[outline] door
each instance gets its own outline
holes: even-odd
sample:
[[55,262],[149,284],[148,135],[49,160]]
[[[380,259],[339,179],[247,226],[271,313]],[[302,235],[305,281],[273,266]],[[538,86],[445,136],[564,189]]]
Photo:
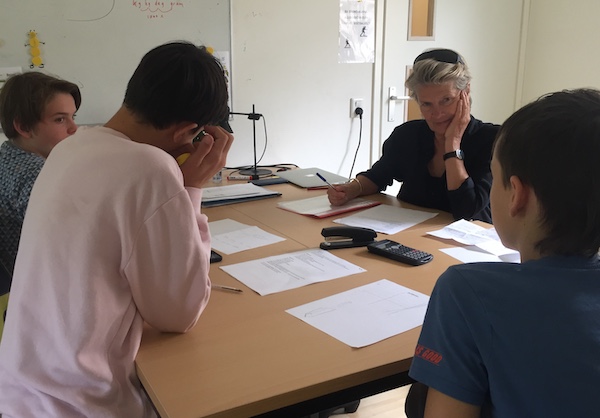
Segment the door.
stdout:
[[420,113],[414,101],[404,100],[407,94],[403,85],[415,57],[425,50],[432,48],[448,48],[456,50],[464,56],[472,74],[471,93],[473,102],[472,115],[486,122],[501,123],[515,110],[516,96],[518,88],[521,49],[525,39],[521,37],[523,9],[529,5],[529,0],[426,0],[430,15],[433,7],[432,23],[433,38],[414,36],[409,41],[409,14],[411,10],[411,0],[378,0],[378,22],[381,26],[377,46],[382,51],[380,61],[375,63],[373,117],[371,149],[371,164],[379,159],[383,143],[395,128],[407,120],[407,106],[412,105],[412,118],[420,118]]

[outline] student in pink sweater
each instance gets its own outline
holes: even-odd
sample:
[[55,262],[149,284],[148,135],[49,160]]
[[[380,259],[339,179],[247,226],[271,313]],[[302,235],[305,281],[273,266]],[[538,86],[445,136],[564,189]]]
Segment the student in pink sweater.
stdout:
[[[155,413],[136,376],[134,360],[140,344],[144,322],[166,332],[185,332],[194,326],[209,299],[210,289],[209,270],[210,238],[206,215],[200,213],[201,186],[223,167],[233,136],[215,124],[227,117],[227,88],[222,66],[205,48],[181,41],[156,47],[145,55],[129,81],[123,105],[104,126],[82,130],[58,144],[48,158],[33,188],[23,227],[14,273],[6,324],[0,347],[0,412],[3,417],[153,417]],[[191,151],[191,155],[180,168],[173,157]],[[207,134],[200,143],[192,145],[192,141],[204,129]]]

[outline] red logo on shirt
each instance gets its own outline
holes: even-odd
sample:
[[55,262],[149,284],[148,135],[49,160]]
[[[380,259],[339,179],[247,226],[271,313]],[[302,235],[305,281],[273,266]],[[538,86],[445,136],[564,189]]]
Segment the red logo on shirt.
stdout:
[[415,356],[423,359],[433,364],[437,365],[441,362],[443,358],[441,354],[422,345],[418,344],[415,350]]

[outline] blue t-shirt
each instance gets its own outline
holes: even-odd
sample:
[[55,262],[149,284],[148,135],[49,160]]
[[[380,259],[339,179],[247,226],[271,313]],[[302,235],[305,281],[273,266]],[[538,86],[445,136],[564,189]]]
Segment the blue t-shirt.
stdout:
[[414,379],[460,401],[478,405],[491,400],[494,416],[498,418],[539,418],[591,417],[600,416],[600,259],[596,256],[591,259],[559,257],[551,257],[519,264],[501,263],[474,263],[450,267],[439,279],[432,294],[422,331],[409,374]]

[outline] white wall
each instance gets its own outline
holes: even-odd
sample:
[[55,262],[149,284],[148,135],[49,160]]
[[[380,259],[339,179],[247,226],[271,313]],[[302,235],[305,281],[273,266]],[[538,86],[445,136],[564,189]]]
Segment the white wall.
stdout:
[[530,17],[528,24],[524,69],[522,105],[546,93],[569,88],[590,87],[600,88],[600,55],[597,51],[598,37],[598,18],[600,14],[600,2],[596,0],[563,1],[559,0],[531,0]]
[[[308,0],[300,2],[272,0],[232,0],[232,83],[233,111],[250,112],[254,103],[257,112],[265,115],[268,133],[268,149],[263,164],[290,162],[304,167],[317,166],[337,173],[349,138],[353,139],[352,154],[357,140],[358,119],[353,120],[349,118],[350,97],[364,98],[366,106],[371,96],[373,64],[339,64],[337,60],[339,1]],[[236,116],[231,124],[236,138],[228,162],[229,166],[252,164],[252,123],[243,117]],[[261,120],[257,125],[257,140],[260,151],[264,142],[263,124]],[[365,111],[363,135],[368,135],[369,112]],[[362,149],[361,159],[368,159],[368,143]]]
[[469,65],[473,78],[471,83],[473,103],[472,114],[481,120],[501,124],[514,110],[517,87],[517,72],[519,64],[519,45],[521,37],[521,23],[523,0],[504,0],[500,1],[480,0],[436,0],[438,11],[436,18],[436,42],[439,46],[450,45],[463,54]]

